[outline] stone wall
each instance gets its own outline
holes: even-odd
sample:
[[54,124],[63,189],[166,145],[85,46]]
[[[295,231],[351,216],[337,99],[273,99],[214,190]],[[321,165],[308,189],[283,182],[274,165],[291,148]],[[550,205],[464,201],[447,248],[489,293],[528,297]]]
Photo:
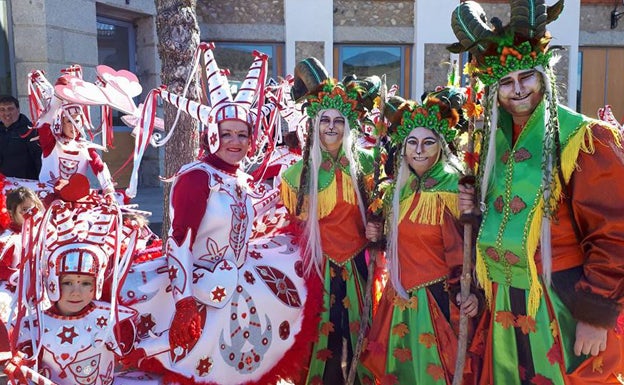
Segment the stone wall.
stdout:
[[324,62],[324,50],[325,42],[318,42],[300,41],[295,43],[295,58],[297,62],[309,57],[316,57],[319,61]]
[[[446,48],[446,44],[425,44],[424,82],[423,89],[426,91],[432,91],[438,86],[445,86],[447,83],[448,75],[450,68],[450,53]],[[412,95],[412,98],[416,100],[420,100],[420,95]]]
[[199,0],[197,3],[197,15],[199,23],[214,24],[284,24],[284,11],[283,0],[257,0],[253,1],[239,0]]
[[388,27],[413,26],[414,16],[414,1],[408,1],[388,0],[384,1],[370,0],[336,0],[334,3],[334,25],[339,26],[355,26]]

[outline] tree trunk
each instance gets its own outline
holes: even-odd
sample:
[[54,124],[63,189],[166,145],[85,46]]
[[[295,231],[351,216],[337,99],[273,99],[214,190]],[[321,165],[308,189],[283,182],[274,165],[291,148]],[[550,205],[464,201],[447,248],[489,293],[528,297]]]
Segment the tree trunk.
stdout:
[[[157,12],[156,22],[158,41],[158,50],[161,61],[161,82],[166,85],[169,91],[181,95],[186,81],[192,68],[193,57],[199,43],[200,34],[196,16],[196,0],[155,0]],[[165,146],[164,165],[164,176],[169,177],[175,174],[181,166],[194,160],[198,147],[198,135],[197,122],[185,113],[181,113],[174,134]],[[170,225],[169,204],[171,184],[167,183],[164,188],[162,238],[166,239]],[[177,112],[176,108],[165,102],[164,107],[164,120],[166,129],[172,126]],[[192,80],[186,97],[193,100],[197,100],[196,78]]]

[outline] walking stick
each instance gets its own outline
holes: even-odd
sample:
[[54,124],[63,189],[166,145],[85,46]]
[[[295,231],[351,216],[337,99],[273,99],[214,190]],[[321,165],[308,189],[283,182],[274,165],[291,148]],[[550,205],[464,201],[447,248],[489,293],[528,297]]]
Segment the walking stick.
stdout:
[[[364,339],[368,330],[369,317],[372,304],[372,286],[374,279],[374,273],[379,250],[379,241],[368,245],[369,257],[368,272],[365,293],[364,305],[362,309],[356,347],[352,359],[346,383],[346,385],[352,385],[355,379],[358,364],[364,345]],[[373,200],[375,199],[380,182],[380,169],[383,165],[381,151],[382,134],[385,135],[377,130],[377,137],[374,150],[374,159],[373,190],[371,194]],[[386,86],[386,78],[384,73],[381,78],[379,116],[379,124],[384,124],[384,111],[387,91]]]
[[[460,279],[461,297],[458,343],[456,362],[454,375],[452,385],[461,385],[463,380],[463,375],[467,351],[468,333],[468,316],[462,311],[470,294],[472,267],[473,244],[472,240],[473,236],[473,213],[462,213],[460,220],[463,224],[464,239],[463,240],[463,257],[462,270]],[[470,92],[468,104],[472,104],[473,112],[469,113],[468,130],[467,132],[468,138],[466,149],[468,155],[472,160],[467,162],[466,174],[459,183],[474,184],[474,140],[475,120],[478,116],[478,112],[475,111],[476,93],[475,87],[476,83],[474,76],[471,76],[470,85]]]

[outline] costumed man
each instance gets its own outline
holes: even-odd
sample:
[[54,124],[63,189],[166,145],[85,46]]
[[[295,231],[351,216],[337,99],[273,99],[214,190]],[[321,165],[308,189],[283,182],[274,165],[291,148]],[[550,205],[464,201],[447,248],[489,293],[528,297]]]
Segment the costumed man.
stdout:
[[[624,229],[622,192],[613,182],[624,178],[624,153],[619,132],[615,128],[577,113],[557,103],[556,85],[546,24],[557,18],[563,7],[563,0],[548,8],[543,1],[511,1],[511,22],[504,27],[496,20],[493,29],[485,23],[485,14],[477,3],[470,1],[461,3],[452,14],[452,25],[459,42],[450,47],[455,51],[470,50],[474,57],[473,74],[486,85],[485,100],[486,120],[477,183],[482,219],[476,246],[476,275],[484,290],[491,312],[481,384],[619,384],[624,375],[624,338],[616,333],[615,324],[624,303]],[[474,190],[463,185],[459,203],[462,210],[472,209]]]
[[[309,58],[298,63],[295,69],[295,82],[293,86],[293,98],[299,102],[305,100],[305,108],[309,119],[307,136],[303,159],[286,170],[282,178],[282,197],[289,212],[302,221],[303,229],[302,239],[305,249],[305,275],[320,275],[324,283],[323,300],[324,308],[318,328],[319,336],[313,347],[306,384],[344,384],[351,365],[351,360],[356,346],[368,272],[365,254],[368,241],[365,236],[366,212],[368,193],[365,188],[364,178],[373,175],[373,157],[371,152],[363,152],[355,148],[356,133],[364,114],[363,99],[368,96],[372,101],[379,91],[380,83],[368,90],[353,86],[357,83],[344,84],[330,78],[322,64],[316,58]],[[372,384],[372,375],[362,366],[358,366],[357,384]]]
[[[76,174],[87,175],[89,166],[97,178],[104,194],[114,194],[114,186],[109,169],[103,161],[97,151],[105,148],[87,140],[85,136],[85,127],[90,124],[83,111],[83,105],[64,101],[53,95],[47,110],[40,117],[36,124],[39,134],[39,141],[42,151],[42,166],[38,181],[53,185],[57,189],[61,189]],[[63,77],[59,77],[55,87],[62,87],[69,82]]]
[[251,239],[253,222],[256,217],[252,177],[241,170],[240,164],[247,154],[254,136],[255,116],[251,113],[253,97],[264,85],[267,56],[257,53],[248,75],[235,99],[231,96],[227,78],[217,66],[210,46],[206,46],[205,57],[210,107],[161,90],[162,97],[203,122],[208,127],[201,137],[201,144],[206,156],[181,168],[173,181],[170,206],[172,222],[166,249],[167,267],[158,270],[168,278],[161,290],[169,297],[161,301],[135,305],[141,309],[141,318],[149,322],[147,329],[138,330],[143,337],[137,346],[145,351],[145,357],[140,360],[140,367],[146,370],[164,369],[164,384],[268,384],[292,378],[298,374],[311,339],[316,310],[307,310],[309,290],[302,276],[300,254],[292,238],[284,234]]
[[19,101],[15,97],[6,95],[0,97],[0,172],[7,177],[12,177],[35,180],[37,179],[41,166],[41,149],[36,140],[36,132],[31,130],[32,123],[25,115],[20,113]]

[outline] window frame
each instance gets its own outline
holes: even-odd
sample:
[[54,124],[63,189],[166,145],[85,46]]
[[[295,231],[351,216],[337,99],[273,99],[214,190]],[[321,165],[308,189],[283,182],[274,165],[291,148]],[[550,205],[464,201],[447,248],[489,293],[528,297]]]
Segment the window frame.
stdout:
[[[400,52],[401,74],[399,83],[399,93],[404,97],[409,99],[411,96],[412,65],[412,54],[413,46],[409,44],[385,44],[381,43],[371,44],[349,43],[334,44],[334,73],[337,79],[343,79],[345,75],[343,71],[343,56],[344,58],[343,48],[373,48],[377,47],[382,48],[399,48]],[[383,74],[376,74],[380,76]]]

